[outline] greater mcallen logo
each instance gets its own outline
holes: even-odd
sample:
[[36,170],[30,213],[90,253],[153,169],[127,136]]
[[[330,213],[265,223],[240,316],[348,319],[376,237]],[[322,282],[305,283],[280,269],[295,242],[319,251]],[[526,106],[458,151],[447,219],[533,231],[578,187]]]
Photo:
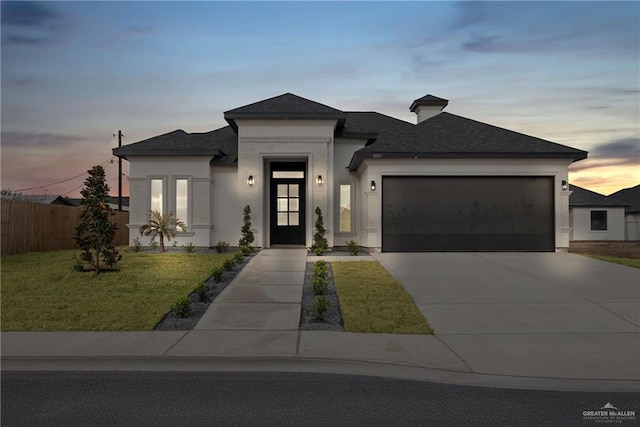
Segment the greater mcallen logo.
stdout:
[[636,415],[635,411],[621,410],[610,403],[606,403],[603,407],[598,410],[587,410],[583,411],[583,419],[597,422],[598,423],[621,423],[624,421],[632,421],[636,419]]

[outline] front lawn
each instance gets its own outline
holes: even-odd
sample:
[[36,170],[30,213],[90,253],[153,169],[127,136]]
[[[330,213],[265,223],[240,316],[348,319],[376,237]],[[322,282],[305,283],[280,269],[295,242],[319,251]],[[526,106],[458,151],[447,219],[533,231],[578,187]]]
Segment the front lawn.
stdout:
[[640,259],[614,256],[603,255],[588,253],[578,252],[574,252],[577,254],[597,259],[605,261],[619,264],[640,269]]
[[411,297],[404,289],[378,262],[366,261],[351,261],[347,262],[331,262],[334,278],[334,282],[339,299],[345,331],[350,332],[412,334],[433,334],[432,330],[414,303]]
[[72,271],[72,254],[79,254],[78,250],[68,250],[34,253],[2,257],[1,284],[1,331],[104,331],[151,330],[154,326],[179,298],[187,296],[197,285],[207,279],[212,268],[220,265],[232,254],[196,253],[138,253],[121,251],[123,258],[117,265],[118,272],[108,272],[95,276],[92,272],[80,273]]

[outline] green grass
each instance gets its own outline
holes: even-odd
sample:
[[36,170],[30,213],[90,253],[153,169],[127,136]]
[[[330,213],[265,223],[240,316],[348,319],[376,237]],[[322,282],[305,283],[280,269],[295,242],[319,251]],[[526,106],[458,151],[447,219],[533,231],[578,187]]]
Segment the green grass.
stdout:
[[411,334],[433,334],[432,330],[414,303],[411,297],[404,289],[378,262],[366,261],[355,261],[351,262],[331,262],[334,277],[334,281],[340,304],[345,330],[351,332]]
[[179,298],[187,296],[196,286],[207,278],[211,269],[222,264],[231,254],[170,253],[160,254],[121,252],[123,257],[116,267],[119,271],[102,273],[96,277],[92,272],[78,273],[72,271],[72,255],[80,251],[67,250],[26,254],[2,257],[1,282],[1,331],[102,331],[151,330],[154,326]]
[[640,259],[622,257],[612,256],[608,256],[595,254],[585,253],[581,253],[575,252],[577,254],[597,259],[623,265],[640,269]]

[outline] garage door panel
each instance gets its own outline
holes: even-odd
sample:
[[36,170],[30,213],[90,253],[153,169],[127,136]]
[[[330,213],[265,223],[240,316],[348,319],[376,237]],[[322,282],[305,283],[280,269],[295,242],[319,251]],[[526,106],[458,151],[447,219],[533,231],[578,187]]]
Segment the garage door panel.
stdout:
[[554,249],[554,236],[553,179],[549,177],[383,177],[383,251],[461,251],[540,250],[549,251]]

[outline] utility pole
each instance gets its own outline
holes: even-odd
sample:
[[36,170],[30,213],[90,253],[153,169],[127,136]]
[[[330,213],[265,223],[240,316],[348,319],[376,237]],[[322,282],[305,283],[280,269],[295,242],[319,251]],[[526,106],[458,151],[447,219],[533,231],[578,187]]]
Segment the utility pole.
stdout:
[[[120,156],[118,159],[118,210],[122,212],[122,159]],[[119,130],[118,133],[118,147],[122,147],[122,139],[123,135],[121,130]]]

